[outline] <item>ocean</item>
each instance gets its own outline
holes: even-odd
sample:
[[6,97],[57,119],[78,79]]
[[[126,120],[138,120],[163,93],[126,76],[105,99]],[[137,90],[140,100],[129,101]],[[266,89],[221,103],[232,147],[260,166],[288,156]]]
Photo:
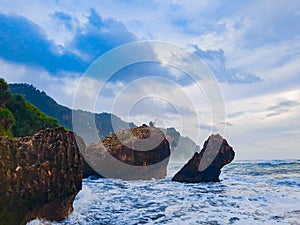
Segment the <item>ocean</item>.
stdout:
[[170,163],[168,169],[168,175],[166,179],[162,180],[138,181],[125,181],[117,179],[83,179],[83,190],[78,194],[74,203],[74,210],[67,220],[60,222],[50,222],[38,220],[32,221],[26,225],[49,224],[58,225],[121,224],[202,224],[219,225],[228,224],[300,224],[300,160],[277,160],[273,161],[235,161],[223,168],[219,183],[204,183],[190,184],[171,182],[172,177],[185,163]]

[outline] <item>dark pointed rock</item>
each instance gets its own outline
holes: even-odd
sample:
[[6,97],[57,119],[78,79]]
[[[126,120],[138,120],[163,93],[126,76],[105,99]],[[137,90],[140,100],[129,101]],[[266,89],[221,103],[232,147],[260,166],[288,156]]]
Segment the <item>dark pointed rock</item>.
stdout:
[[192,158],[184,166],[172,179],[174,181],[191,183],[206,182],[216,182],[220,181],[219,176],[221,172],[221,168],[225,165],[231,162],[234,158],[235,153],[232,147],[228,144],[226,140],[222,138],[223,137],[218,134],[212,135],[206,140],[200,153],[196,152]]
[[73,209],[72,204],[77,193],[81,190],[82,186],[83,159],[79,151],[78,145],[85,145],[82,139],[76,136],[76,141],[74,133],[66,131],[63,127],[43,130],[32,136],[17,138],[0,137],[0,224],[13,225],[25,224],[29,221],[38,218],[57,221],[65,219]]

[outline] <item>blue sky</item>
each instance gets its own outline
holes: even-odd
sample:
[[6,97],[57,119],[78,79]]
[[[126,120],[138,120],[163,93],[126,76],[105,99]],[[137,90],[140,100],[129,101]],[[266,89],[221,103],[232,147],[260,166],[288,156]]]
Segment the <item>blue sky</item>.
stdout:
[[[215,0],[209,1],[185,1],[177,0],[155,1],[124,0],[82,1],[35,1],[31,0],[17,1],[2,0],[0,4],[0,75],[9,82],[24,82],[31,83],[46,92],[60,103],[71,107],[81,78],[86,70],[93,61],[108,51],[123,44],[137,41],[158,40],[175,44],[195,53],[205,62],[213,73],[223,95],[226,112],[224,121],[219,122],[227,126],[224,135],[237,150],[237,159],[300,158],[300,73],[300,2],[296,0],[228,1]],[[157,63],[143,63],[126,67],[112,76],[98,100],[95,111],[112,111],[112,104],[123,91],[126,98],[120,105],[125,104],[136,93],[143,93],[145,97],[136,102],[132,107],[130,116],[120,113],[121,118],[131,120],[139,124],[157,118],[160,126],[173,126],[202,145],[203,141],[215,129],[209,103],[205,93],[201,92],[193,80],[177,69]],[[147,80],[147,84],[138,81],[150,76],[162,77],[174,83],[167,83]],[[182,104],[179,110],[165,98],[159,98],[159,92],[163,97],[165,92]],[[96,90],[99,83],[92,81],[86,84],[86,91]],[[182,130],[183,122],[191,129]],[[182,97],[182,93],[188,96],[188,100]]]

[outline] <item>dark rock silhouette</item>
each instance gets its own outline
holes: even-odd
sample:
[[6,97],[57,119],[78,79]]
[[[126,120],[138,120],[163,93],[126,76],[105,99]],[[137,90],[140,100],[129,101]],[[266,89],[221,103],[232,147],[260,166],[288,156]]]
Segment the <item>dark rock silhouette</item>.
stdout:
[[196,152],[192,158],[184,166],[172,179],[174,181],[191,183],[206,182],[219,182],[219,176],[221,172],[221,168],[225,165],[229,163],[234,159],[235,153],[232,147],[228,144],[226,140],[222,138],[223,137],[218,134],[212,135],[206,140],[200,153]]
[[62,127],[46,129],[32,136],[17,138],[0,137],[0,224],[13,225],[25,224],[29,221],[36,218],[42,218],[59,221],[65,219],[73,209],[72,204],[77,193],[81,190],[82,186],[83,159],[79,151],[78,145],[82,145],[83,149],[85,145],[81,138],[76,136],[71,132],[66,130]]
[[94,173],[88,168],[85,174],[94,175],[100,175],[100,177],[113,178],[119,178],[129,180],[134,180],[161,179],[165,178],[170,154],[170,150],[169,143],[160,129],[144,125],[140,127],[127,129],[108,136],[104,138],[99,142],[90,145],[82,152],[85,160],[89,163],[93,170],[98,172]]

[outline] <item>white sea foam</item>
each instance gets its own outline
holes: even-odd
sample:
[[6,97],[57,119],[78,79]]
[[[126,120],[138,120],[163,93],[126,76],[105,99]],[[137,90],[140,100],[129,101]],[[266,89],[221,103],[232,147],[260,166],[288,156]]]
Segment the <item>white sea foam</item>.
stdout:
[[[172,163],[169,167],[167,180],[147,181],[126,181],[110,179],[101,179],[95,180],[87,179],[83,180],[83,189],[78,195],[74,203],[74,212],[64,221],[57,223],[50,223],[57,225],[94,224],[276,224],[300,224],[300,161],[291,161],[243,162],[232,163],[224,167],[221,177],[222,182],[218,183],[184,184],[170,181],[171,176],[183,165]],[[35,219],[29,225],[50,224]]]

